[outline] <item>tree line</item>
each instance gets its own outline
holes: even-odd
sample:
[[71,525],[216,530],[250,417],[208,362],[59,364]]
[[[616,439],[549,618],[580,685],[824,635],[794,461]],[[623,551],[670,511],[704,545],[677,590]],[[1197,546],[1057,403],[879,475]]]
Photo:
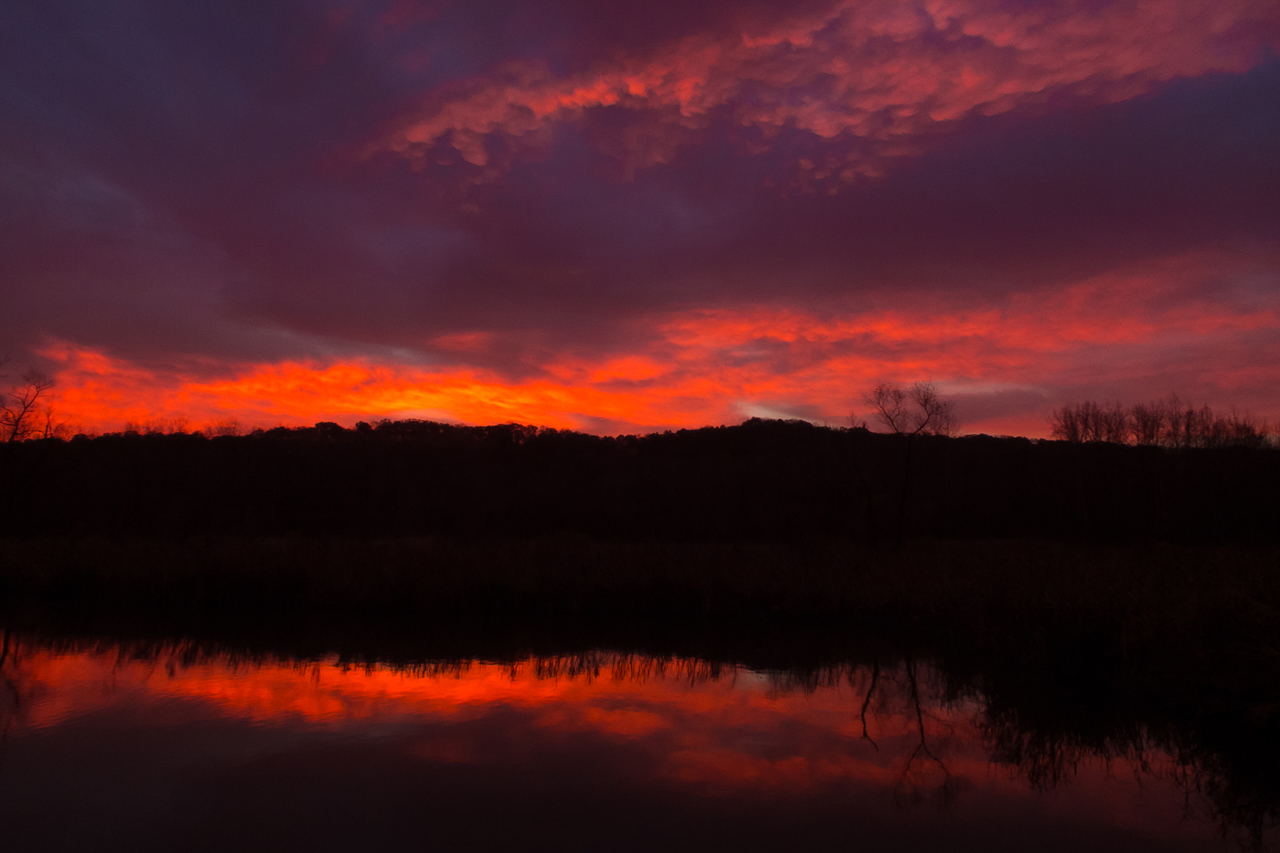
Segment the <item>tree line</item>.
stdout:
[[1125,406],[1117,402],[1100,404],[1090,401],[1065,405],[1053,411],[1050,420],[1053,438],[1079,443],[1092,441],[1175,448],[1219,448],[1232,447],[1263,448],[1272,443],[1274,436],[1266,421],[1233,410],[1228,414],[1217,413],[1207,405],[1197,407],[1173,395],[1163,400]]
[[1280,451],[1253,447],[1164,447],[972,436],[874,433],[864,427],[832,428],[802,422],[753,419],[741,425],[609,438],[516,424],[473,427],[414,420],[260,430],[244,435],[133,433],[0,443],[0,536],[189,536],[193,535],[488,536],[584,535],[597,538],[742,541],[836,537],[867,542],[911,539],[1026,538],[1066,541],[1280,542]]

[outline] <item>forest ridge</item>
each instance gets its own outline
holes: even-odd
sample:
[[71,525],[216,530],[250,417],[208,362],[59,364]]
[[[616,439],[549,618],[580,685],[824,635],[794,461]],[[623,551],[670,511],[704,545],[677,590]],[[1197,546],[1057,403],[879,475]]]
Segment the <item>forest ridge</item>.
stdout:
[[75,535],[172,535],[529,536],[569,534],[626,539],[753,540],[836,537],[865,542],[911,539],[1028,538],[1064,541],[1270,544],[1279,541],[1280,453],[1268,447],[1165,447],[969,436],[899,435],[754,418],[740,425],[635,436],[604,437],[514,424],[474,427],[422,421],[389,421],[347,429],[332,423],[213,437],[196,434],[121,434],[0,444],[0,535],[23,537]]

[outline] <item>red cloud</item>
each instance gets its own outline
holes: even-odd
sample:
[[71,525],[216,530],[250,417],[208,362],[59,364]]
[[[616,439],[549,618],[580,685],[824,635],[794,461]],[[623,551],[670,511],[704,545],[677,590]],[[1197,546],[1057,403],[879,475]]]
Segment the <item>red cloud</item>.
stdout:
[[[575,76],[557,77],[543,65],[517,61],[488,76],[428,95],[423,107],[378,147],[421,161],[441,142],[450,146],[465,160],[480,167],[489,164],[486,137],[527,138],[551,123],[571,119],[592,108],[617,106],[651,115],[654,123],[675,129],[702,127],[714,113],[767,133],[792,126],[824,138],[849,137],[876,143],[811,165],[817,179],[839,182],[882,172],[887,158],[920,149],[924,137],[972,114],[993,115],[1064,93],[1098,103],[1129,99],[1164,81],[1214,72],[1244,72],[1258,61],[1262,48],[1280,46],[1280,12],[1270,0],[1186,0],[1110,3],[1100,10],[1081,3],[1034,4],[1022,10],[994,9],[979,0],[935,0],[920,6],[889,0],[838,3],[825,14],[792,20],[765,30],[694,34],[645,57],[628,57]],[[632,140],[658,148],[631,152],[641,166],[670,158],[671,134],[655,131]]]
[[[1103,275],[1055,290],[1014,296],[982,307],[949,306],[934,299],[839,314],[772,305],[668,313],[646,319],[641,345],[592,357],[563,352],[545,354],[525,378],[509,377],[467,362],[494,337],[453,335],[439,343],[457,361],[444,368],[368,362],[246,364],[231,377],[210,380],[178,372],[159,374],[69,344],[50,348],[44,354],[60,364],[58,410],[68,421],[100,429],[118,429],[124,422],[185,416],[196,425],[232,416],[254,425],[410,417],[480,423],[513,421],[602,432],[733,423],[753,414],[797,414],[844,424],[864,388],[879,380],[937,380],[947,392],[974,397],[1016,390],[1040,396],[1042,407],[1021,413],[968,419],[968,430],[1042,434],[1049,401],[1070,389],[1106,382],[1134,398],[1157,397],[1176,390],[1221,404],[1223,395],[1275,418],[1267,391],[1280,377],[1280,305],[1271,297],[1233,306],[1195,296],[1196,283],[1224,274],[1220,257],[1175,257],[1153,267]],[[1200,353],[1187,368],[1188,352]]]

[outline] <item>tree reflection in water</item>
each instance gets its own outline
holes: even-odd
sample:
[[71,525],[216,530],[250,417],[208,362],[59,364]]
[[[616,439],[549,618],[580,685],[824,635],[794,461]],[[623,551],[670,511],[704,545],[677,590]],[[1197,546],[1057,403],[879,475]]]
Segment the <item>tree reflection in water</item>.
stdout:
[[[400,703],[409,714],[438,715],[448,703],[476,708],[516,701],[503,683],[520,686],[526,705],[591,705],[574,726],[608,718],[602,731],[633,736],[688,726],[701,714],[704,733],[725,730],[725,740],[676,744],[686,752],[665,756],[670,775],[716,783],[713,757],[689,757],[698,747],[729,754],[742,747],[744,727],[759,736],[782,724],[799,725],[804,704],[782,707],[797,697],[834,716],[802,719],[816,730],[813,763],[857,775],[884,771],[877,782],[898,806],[908,808],[930,803],[947,810],[964,808],[965,794],[993,771],[1042,795],[1057,791],[1079,777],[1082,767],[1104,765],[1109,773],[1175,782],[1190,817],[1214,819],[1225,836],[1247,847],[1261,847],[1277,817],[1277,795],[1270,768],[1253,766],[1240,751],[1249,745],[1216,739],[1222,725],[1196,728],[1197,720],[1086,717],[1061,713],[1059,697],[1027,691],[987,695],[983,677],[951,670],[941,662],[877,654],[864,661],[762,672],[715,660],[593,651],[490,662],[461,658],[404,660],[292,658],[221,651],[194,643],[102,644],[25,638],[5,630],[0,652],[4,696],[0,701],[0,735],[8,742],[19,731],[55,726],[100,704],[162,691],[222,703],[220,713],[250,713],[274,722],[297,716],[366,713]],[[393,692],[354,698],[360,678],[384,679],[399,678]],[[302,699],[323,687],[329,700],[346,702],[345,710],[311,711]],[[233,710],[227,702],[260,702],[288,693],[294,705]],[[746,726],[734,708],[775,715]],[[804,758],[809,747],[797,748],[782,759]],[[752,705],[751,694],[772,705]]]
[[[0,701],[0,751],[6,745],[9,732],[18,719],[22,709],[22,694],[15,676],[19,668],[16,661],[17,645],[13,640],[11,631],[5,628],[0,645],[0,678],[3,682],[5,689]],[[16,659],[10,663],[11,655]]]

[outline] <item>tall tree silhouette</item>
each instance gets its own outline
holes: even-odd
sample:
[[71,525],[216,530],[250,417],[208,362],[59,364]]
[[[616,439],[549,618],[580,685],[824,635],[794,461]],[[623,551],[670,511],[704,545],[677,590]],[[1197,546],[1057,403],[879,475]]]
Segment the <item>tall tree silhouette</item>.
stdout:
[[954,412],[954,402],[943,399],[932,382],[917,382],[906,390],[894,385],[882,382],[865,394],[862,400],[871,410],[872,416],[896,435],[901,436],[904,443],[902,472],[895,542],[900,547],[905,537],[906,516],[909,501],[913,450],[916,438],[921,435],[954,436],[959,428]]
[[[54,385],[53,380],[40,371],[32,369],[23,374],[18,385],[4,392],[0,404],[0,439],[8,442],[19,441],[35,437],[51,437],[56,431],[52,409],[48,402],[48,393]],[[0,361],[0,368],[7,362],[6,358]]]

